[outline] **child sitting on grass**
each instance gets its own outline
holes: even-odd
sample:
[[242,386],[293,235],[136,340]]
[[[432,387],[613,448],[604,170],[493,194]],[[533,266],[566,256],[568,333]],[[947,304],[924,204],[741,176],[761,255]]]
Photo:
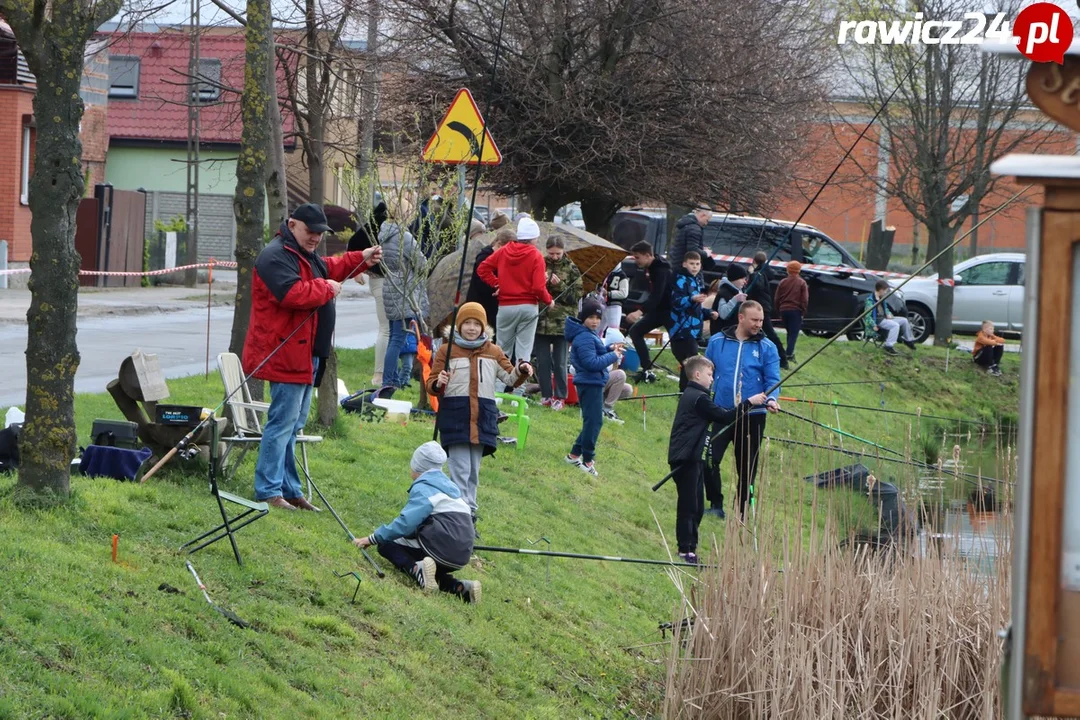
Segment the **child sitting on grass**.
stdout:
[[462,499],[459,490],[441,470],[448,457],[438,442],[429,441],[417,448],[410,462],[412,482],[407,503],[395,521],[377,528],[370,536],[355,539],[354,543],[362,549],[375,544],[379,553],[396,567],[414,579],[423,590],[433,592],[437,589],[460,596],[465,602],[480,603],[481,585],[479,581],[459,580],[451,573],[465,566],[470,559],[473,547],[473,529],[468,506]]
[[515,368],[502,350],[486,337],[487,319],[483,305],[467,302],[459,307],[452,349],[444,343],[435,353],[432,369],[426,384],[428,393],[439,398],[439,410],[436,421],[442,444],[449,456],[450,476],[460,490],[474,517],[477,509],[477,491],[482,457],[496,452],[498,441],[498,410],[495,400],[496,385],[520,386],[534,370],[528,362],[520,362]]
[[972,353],[974,362],[994,376],[1001,376],[999,365],[1004,351],[1005,339],[994,334],[995,327],[992,321],[983,321],[981,328],[976,337]]
[[621,344],[606,346],[598,335],[603,313],[603,306],[596,299],[588,298],[584,301],[578,316],[566,318],[565,335],[571,345],[570,360],[575,370],[574,381],[582,417],[582,429],[565,461],[594,476],[599,476],[594,464],[596,442],[603,423],[603,395],[605,386],[609,378],[609,366],[621,360],[623,349]]
[[710,397],[714,366],[711,360],[701,356],[694,356],[687,360],[684,367],[688,382],[679,400],[670,436],[668,458],[677,490],[676,536],[679,556],[688,564],[697,564],[698,529],[704,513],[704,480],[705,462],[702,457],[709,424],[715,423],[722,428],[734,423],[739,413],[744,413],[752,406],[761,406],[769,399],[763,392],[744,401],[735,410],[725,410],[716,405]]

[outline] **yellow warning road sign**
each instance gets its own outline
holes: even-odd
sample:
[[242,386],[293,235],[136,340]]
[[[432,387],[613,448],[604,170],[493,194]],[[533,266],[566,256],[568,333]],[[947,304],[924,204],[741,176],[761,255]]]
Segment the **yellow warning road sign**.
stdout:
[[483,120],[473,97],[467,88],[461,88],[455,97],[449,109],[423,150],[422,156],[425,161],[448,164],[489,165],[496,165],[502,162],[502,156],[489,132],[485,129]]

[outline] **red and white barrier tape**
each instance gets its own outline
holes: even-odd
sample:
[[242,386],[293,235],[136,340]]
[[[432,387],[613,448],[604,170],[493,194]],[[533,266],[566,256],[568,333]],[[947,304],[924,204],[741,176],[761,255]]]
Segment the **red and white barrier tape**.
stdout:
[[[205,263],[201,263],[158,270],[148,271],[102,271],[80,270],[78,275],[89,276],[157,276],[170,274],[198,268],[218,268],[235,269],[238,264],[234,261],[212,261]],[[0,275],[10,275],[28,273],[32,272],[30,268],[21,268],[0,271]]]
[[[909,278],[908,274],[885,271],[856,268],[851,267],[801,263],[802,269],[829,272],[854,273],[901,279]],[[753,259],[745,257],[710,254],[714,260],[726,262],[735,262],[749,265],[753,263]],[[775,267],[786,268],[788,262],[773,260],[770,264]]]

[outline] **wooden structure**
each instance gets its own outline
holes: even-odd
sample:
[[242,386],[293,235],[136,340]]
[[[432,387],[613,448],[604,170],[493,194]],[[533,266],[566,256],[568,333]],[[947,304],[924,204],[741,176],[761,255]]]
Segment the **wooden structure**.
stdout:
[[[1032,339],[1025,343],[1021,408],[1021,467],[1014,536],[1012,674],[1006,685],[1006,718],[1026,716],[1080,717],[1080,381],[1080,317],[1075,311],[1080,303],[1080,156],[1010,155],[992,164],[993,174],[1014,177],[1020,183],[1043,187],[1044,205],[1029,225],[1024,334]],[[1080,47],[1074,45],[1063,64],[1031,63],[1027,78],[1027,92],[1032,101],[1052,118],[1080,133]],[[987,50],[1020,57],[1015,48],[1004,46]]]

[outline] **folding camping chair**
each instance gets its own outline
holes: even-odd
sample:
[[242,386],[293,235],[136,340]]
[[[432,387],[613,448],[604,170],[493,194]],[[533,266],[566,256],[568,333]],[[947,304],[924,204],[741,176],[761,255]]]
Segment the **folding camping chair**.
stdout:
[[[269,513],[268,503],[254,501],[220,490],[217,481],[217,469],[220,463],[216,457],[219,439],[218,423],[212,415],[209,419],[210,436],[209,441],[210,462],[208,464],[209,482],[211,494],[216,500],[222,519],[221,524],[181,546],[181,550],[191,547],[188,553],[192,554],[223,538],[228,537],[238,565],[242,565],[241,557],[233,534]],[[245,508],[231,519],[225,506],[225,501]]]
[[513,394],[496,392],[495,395],[498,400],[509,405],[512,412],[509,417],[516,420],[518,427],[518,432],[516,438],[517,449],[520,451],[524,450],[531,421],[529,417],[525,414],[527,407],[527,402],[524,397],[518,396]]
[[[226,447],[220,462],[225,480],[230,480],[248,451],[261,442],[262,430],[258,413],[265,413],[269,407],[268,403],[251,401],[249,387],[245,382],[240,359],[236,354],[227,352],[218,355],[218,365],[228,399],[227,408],[234,428],[231,436],[220,438]],[[322,442],[322,436],[306,435],[301,432],[295,439],[300,451],[296,459],[308,483],[307,497],[311,497],[312,489],[306,448],[307,444]],[[237,457],[228,462],[235,448],[240,448]]]

